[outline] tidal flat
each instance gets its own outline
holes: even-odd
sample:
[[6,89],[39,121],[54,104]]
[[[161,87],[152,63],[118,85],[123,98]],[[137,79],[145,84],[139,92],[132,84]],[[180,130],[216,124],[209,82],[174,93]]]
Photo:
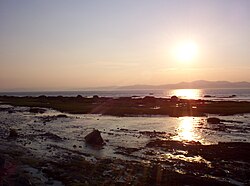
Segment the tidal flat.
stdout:
[[[250,118],[248,102],[216,102],[200,100],[177,100],[154,98],[125,98],[115,99],[94,97],[96,98],[44,97],[5,97],[1,98],[0,113],[0,128],[1,184],[11,185],[133,185],[250,185]],[[95,129],[99,130],[104,142],[101,146],[87,144],[84,137]],[[219,119],[219,123],[208,123],[210,117],[215,117]],[[109,114],[113,109],[118,111],[114,114]],[[218,104],[220,109],[212,110]],[[159,108],[165,108],[159,112]]]
[[98,97],[97,95],[90,98],[79,96],[74,97],[52,96],[41,96],[35,97],[27,96],[23,97],[7,96],[0,96],[0,102],[11,105],[16,106],[39,107],[47,108],[51,108],[62,112],[74,114],[98,114],[116,116],[129,116],[152,115],[166,115],[175,117],[186,116],[204,116],[208,114],[228,115],[250,113],[250,102],[244,101],[216,101],[202,100],[180,99],[174,96],[170,98],[156,98],[152,96],[140,97],[122,97],[118,98],[106,97]]

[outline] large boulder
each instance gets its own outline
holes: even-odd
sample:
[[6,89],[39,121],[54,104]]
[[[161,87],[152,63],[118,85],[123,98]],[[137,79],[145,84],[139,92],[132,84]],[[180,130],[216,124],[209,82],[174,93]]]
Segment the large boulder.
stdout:
[[102,137],[101,138],[101,134],[99,130],[93,130],[92,132],[85,136],[85,139],[86,143],[91,145],[98,146],[104,145],[104,141]]

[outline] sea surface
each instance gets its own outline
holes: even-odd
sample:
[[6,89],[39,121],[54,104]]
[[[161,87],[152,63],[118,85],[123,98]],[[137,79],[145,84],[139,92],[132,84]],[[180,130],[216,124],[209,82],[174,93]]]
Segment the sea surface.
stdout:
[[91,97],[95,95],[102,97],[127,97],[136,96],[141,97],[150,96],[166,98],[170,97],[175,95],[181,98],[188,99],[199,99],[222,100],[227,100],[246,101],[250,101],[250,89],[170,89],[150,90],[98,90],[92,91],[88,90],[84,91],[50,91],[28,92],[0,92],[0,95],[19,96],[38,96],[42,95],[49,96],[74,96],[81,95],[85,97]]

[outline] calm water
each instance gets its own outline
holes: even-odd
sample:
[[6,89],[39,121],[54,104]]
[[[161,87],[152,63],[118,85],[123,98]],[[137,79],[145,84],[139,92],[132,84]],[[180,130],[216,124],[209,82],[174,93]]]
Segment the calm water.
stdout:
[[[31,145],[34,148],[47,151],[43,147],[45,143],[55,145],[74,150],[73,145],[82,146],[84,145],[84,137],[95,128],[101,131],[104,139],[109,141],[103,150],[97,151],[87,148],[81,149],[82,152],[102,153],[97,156],[114,156],[114,149],[120,146],[125,147],[136,147],[136,148],[145,146],[151,139],[149,136],[141,134],[140,132],[149,131],[166,132],[163,134],[159,134],[158,138],[178,140],[199,141],[204,144],[211,144],[219,142],[230,142],[235,141],[246,142],[250,142],[250,129],[249,114],[229,116],[218,116],[220,119],[227,120],[241,121],[243,123],[232,123],[230,122],[223,124],[224,130],[218,130],[218,126],[209,124],[206,121],[207,117],[178,117],[180,118],[163,116],[145,117],[122,117],[106,116],[90,114],[81,114],[77,115],[67,114],[70,118],[61,118],[49,121],[45,124],[43,119],[49,116],[54,116],[61,113],[57,111],[49,109],[43,114],[33,114],[28,112],[29,108],[25,107],[10,107],[16,112],[12,113],[5,111],[0,112],[0,133],[0,137],[7,137],[9,128],[14,128],[21,134],[24,136],[35,135],[38,141],[33,141]],[[53,133],[68,140],[65,140],[60,142],[50,141],[40,141],[39,135],[47,132]],[[0,105],[0,108],[9,107],[5,105]],[[23,138],[22,144],[25,140]]]
[[[0,95],[23,96],[37,96],[41,95],[52,96],[56,96],[60,95],[65,96],[75,96],[80,95],[88,97],[93,97],[91,96],[96,95],[104,97],[118,97],[137,96],[142,97],[152,95],[150,96],[161,97],[170,97],[174,95],[175,95],[182,98],[193,99],[204,99],[204,95],[210,95],[211,97],[212,98],[207,98],[205,99],[220,100],[243,100],[250,101],[250,89],[169,89],[167,90],[121,90],[93,91],[65,91],[31,92],[0,92]],[[231,98],[229,97],[233,95],[237,95],[235,97]]]

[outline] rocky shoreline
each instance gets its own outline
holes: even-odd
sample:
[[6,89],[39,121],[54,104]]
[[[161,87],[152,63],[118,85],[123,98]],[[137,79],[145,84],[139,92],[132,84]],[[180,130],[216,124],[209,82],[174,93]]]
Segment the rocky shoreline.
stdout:
[[[0,184],[5,185],[71,185],[75,186],[80,185],[199,185],[250,185],[250,142],[222,142],[211,144],[203,144],[197,141],[173,140],[174,135],[168,131],[147,130],[119,127],[102,127],[98,130],[89,129],[85,122],[90,118],[82,119],[78,116],[70,115],[40,107],[38,101],[26,103],[32,107],[0,107],[0,114],[2,113],[0,120],[0,167],[1,175]],[[197,125],[197,130],[205,129],[216,133],[220,131],[224,134],[238,132],[244,134],[249,134],[248,116],[241,116],[245,120],[233,119],[226,119],[220,116],[207,118]],[[169,100],[169,104],[183,104],[182,100],[177,99],[178,103],[174,103]],[[93,118],[93,122],[99,122],[103,117]],[[102,153],[111,153],[113,156],[102,155]],[[16,105],[25,106],[21,103],[16,101]],[[72,130],[74,135],[69,134],[67,130]],[[10,102],[16,100],[8,98]],[[125,119],[117,117],[119,121]],[[78,121],[82,123],[77,126]],[[116,139],[120,142],[115,143]]]
[[67,97],[59,96],[55,97],[51,96],[44,96],[32,97],[28,96],[24,97],[4,96],[0,96],[0,100],[1,104],[7,104],[15,106],[21,106],[32,107],[31,111],[35,113],[42,113],[43,110],[35,107],[47,108],[51,108],[62,112],[74,114],[98,114],[116,116],[123,116],[162,115],[166,115],[174,117],[189,116],[204,116],[208,114],[229,115],[239,114],[250,113],[250,102],[244,101],[219,101],[197,100],[192,100],[180,99],[174,95],[170,98],[156,98],[152,96],[147,96],[143,98],[137,97],[128,97],[114,98],[93,96],[92,98],[87,98],[80,95],[76,97]]
[[[80,154],[71,152],[66,156],[59,156],[53,159],[48,159],[38,156],[27,149],[14,145],[9,141],[1,140],[0,148],[1,158],[1,180],[3,185],[11,185],[13,182],[16,185],[107,185],[198,185],[240,185],[236,183],[249,184],[250,182],[249,178],[250,172],[250,161],[249,157],[250,147],[249,143],[220,143],[216,145],[202,145],[196,142],[186,142],[159,140],[153,140],[146,145],[147,153],[153,156],[158,152],[170,152],[181,155],[181,151],[185,151],[188,153],[184,156],[192,156],[204,158],[204,161],[197,161],[193,160],[187,161],[180,159],[165,158],[152,160],[137,158],[137,160],[105,159],[95,158],[95,161],[89,161]],[[139,149],[122,148],[117,150],[128,156]],[[39,176],[34,176],[34,172],[30,171],[27,167],[31,167],[39,173]],[[232,178],[239,181],[232,181]]]

